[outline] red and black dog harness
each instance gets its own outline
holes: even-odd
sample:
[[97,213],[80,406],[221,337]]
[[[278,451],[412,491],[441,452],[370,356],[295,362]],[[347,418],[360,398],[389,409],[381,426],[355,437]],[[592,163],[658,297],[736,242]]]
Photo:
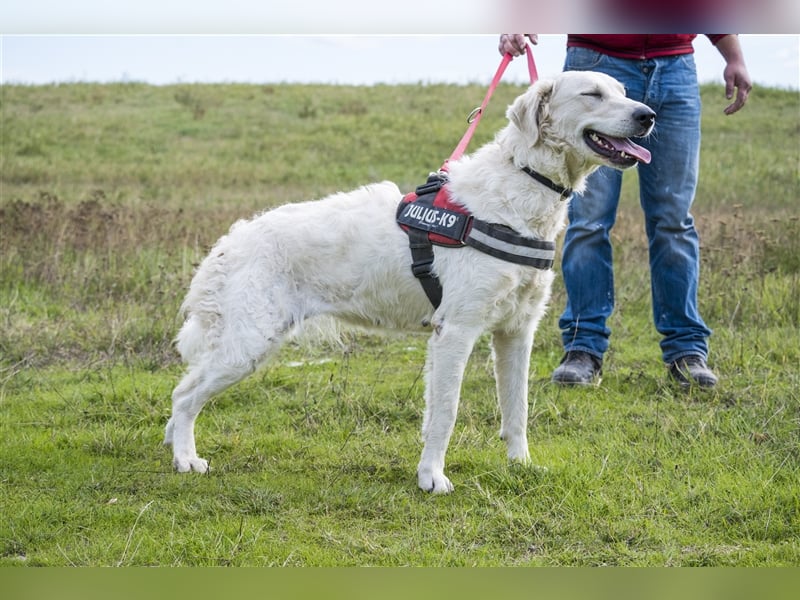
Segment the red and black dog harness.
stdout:
[[433,246],[461,247],[468,246],[505,261],[545,270],[552,268],[555,255],[555,242],[526,238],[505,225],[489,223],[476,218],[460,205],[452,201],[448,189],[446,172],[440,171],[430,175],[427,182],[405,196],[398,207],[396,218],[398,223],[408,235],[412,259],[412,272],[419,280],[433,307],[438,308],[442,298],[442,286],[433,271],[434,255]]
[[[406,195],[398,206],[396,218],[398,223],[408,234],[412,260],[412,272],[419,280],[427,296],[436,309],[440,305],[442,297],[442,285],[433,271],[434,256],[433,245],[456,247],[469,246],[502,260],[546,270],[552,267],[555,254],[555,243],[526,238],[507,226],[489,223],[476,218],[460,205],[452,201],[447,185],[447,160],[440,171],[430,175],[426,183],[416,188],[415,192]],[[468,118],[469,127],[448,160],[456,160],[462,156],[488,102],[506,67],[513,58],[510,53],[505,53],[481,106],[473,111]],[[526,173],[542,184],[559,193],[564,200],[572,191],[559,185],[529,168],[522,168]],[[531,85],[539,78],[530,46],[526,43],[526,51]]]

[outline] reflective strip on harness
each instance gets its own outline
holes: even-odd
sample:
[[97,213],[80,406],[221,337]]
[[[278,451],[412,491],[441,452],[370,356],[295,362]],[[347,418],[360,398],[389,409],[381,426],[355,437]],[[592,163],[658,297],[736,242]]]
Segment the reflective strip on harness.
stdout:
[[555,243],[526,238],[517,234],[511,229],[501,225],[497,225],[474,219],[471,230],[465,242],[469,246],[500,259],[510,262],[534,267],[540,269],[551,269],[555,256]]

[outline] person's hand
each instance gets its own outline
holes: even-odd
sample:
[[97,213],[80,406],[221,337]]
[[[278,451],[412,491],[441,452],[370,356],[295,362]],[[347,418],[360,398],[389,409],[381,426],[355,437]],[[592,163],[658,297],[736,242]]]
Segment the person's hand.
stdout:
[[524,53],[527,44],[526,35],[532,44],[536,45],[538,42],[538,34],[501,34],[498,49],[501,55],[508,53],[515,57]]
[[726,98],[730,99],[734,97],[734,89],[735,91],[735,97],[734,102],[727,106],[724,110],[725,115],[732,115],[742,108],[746,102],[749,94],[752,88],[752,83],[748,72],[743,62],[732,61],[727,64],[723,74],[725,85]]
[[743,107],[752,88],[752,82],[748,73],[739,40],[738,35],[734,34],[724,35],[715,45],[727,63],[723,73],[725,84],[725,94],[728,99],[734,98],[735,90],[735,100],[723,110],[726,115],[732,115]]

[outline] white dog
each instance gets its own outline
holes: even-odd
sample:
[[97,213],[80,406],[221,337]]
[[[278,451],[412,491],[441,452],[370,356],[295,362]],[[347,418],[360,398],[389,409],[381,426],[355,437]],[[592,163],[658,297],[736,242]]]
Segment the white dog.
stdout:
[[[471,247],[436,247],[433,271],[444,289],[440,305],[435,310],[410,268],[409,238],[395,220],[403,195],[394,183],[382,182],[315,201],[286,205],[237,223],[216,244],[196,272],[182,307],[186,319],[177,337],[177,347],[189,369],[172,394],[172,415],[166,427],[165,443],[173,446],[175,470],[207,472],[209,463],[196,455],[194,421],[209,398],[247,377],[278,350],[284,340],[309,320],[324,316],[357,326],[419,330],[430,328],[426,366],[425,413],[422,428],[424,444],[417,472],[419,488],[436,493],[448,493],[454,488],[444,472],[446,450],[455,423],[463,372],[474,343],[483,331],[491,331],[498,399],[502,414],[500,436],[506,441],[509,460],[527,462],[528,370],[534,332],[546,308],[554,275],[553,271],[509,262]],[[582,191],[586,177],[601,164],[625,169],[638,161],[649,162],[649,153],[626,138],[650,134],[656,116],[646,105],[627,99],[619,82],[599,73],[565,72],[549,80],[540,80],[512,103],[507,110],[508,124],[489,144],[449,165],[450,197],[478,220],[512,229],[520,239],[553,241],[564,226],[569,190]],[[544,176],[543,182],[533,178],[530,169]]]

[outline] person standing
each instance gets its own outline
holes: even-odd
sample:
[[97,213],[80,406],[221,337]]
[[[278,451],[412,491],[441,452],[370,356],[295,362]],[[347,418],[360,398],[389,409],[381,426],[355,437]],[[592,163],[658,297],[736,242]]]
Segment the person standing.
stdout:
[[[719,379],[707,365],[709,329],[699,314],[697,299],[700,265],[698,236],[690,211],[697,188],[700,145],[700,95],[693,54],[694,34],[649,34],[587,35],[568,34],[564,70],[590,70],[606,73],[624,84],[628,96],[649,106],[657,113],[655,131],[640,144],[652,152],[651,164],[638,166],[640,199],[649,246],[649,260],[654,324],[661,335],[662,356],[671,376],[682,386],[698,385],[710,389]],[[591,175],[583,195],[573,196],[568,212],[569,222],[563,246],[562,269],[568,300],[559,321],[565,353],[551,380],[565,386],[598,383],[611,332],[606,322],[614,307],[614,281],[610,232],[615,222],[623,173],[604,166]],[[725,60],[724,76],[726,97],[733,100],[723,111],[729,116],[743,108],[752,87],[737,34],[706,34]],[[519,56],[528,42],[539,43],[536,34],[502,34],[498,51]]]

